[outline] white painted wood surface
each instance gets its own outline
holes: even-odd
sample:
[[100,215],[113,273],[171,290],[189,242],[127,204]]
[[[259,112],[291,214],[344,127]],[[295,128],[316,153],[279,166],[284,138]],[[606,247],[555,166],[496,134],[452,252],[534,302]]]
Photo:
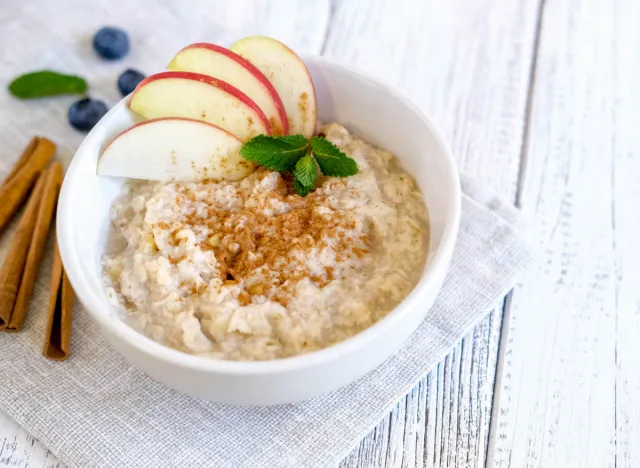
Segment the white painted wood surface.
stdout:
[[[325,2],[256,0],[207,3],[212,27],[184,31],[184,41],[264,33],[286,40],[299,50],[321,52],[339,62],[369,70],[404,89],[438,122],[449,141],[462,169],[507,198],[519,202],[532,221],[534,239],[541,252],[538,267],[509,299],[503,324],[501,305],[452,351],[343,462],[340,467],[481,467],[516,468],[640,466],[640,258],[637,246],[640,235],[640,158],[640,133],[635,128],[640,107],[639,1],[635,0],[546,0],[541,18],[542,0],[331,0]],[[0,412],[0,467],[62,468],[48,451]],[[202,13],[202,1],[181,2],[185,8],[167,0],[157,2],[163,14],[175,16],[177,25],[191,22]],[[13,2],[0,8],[0,23],[9,25],[16,15],[37,15],[36,3]],[[85,15],[100,2],[101,21],[117,23],[118,10],[107,1],[87,3]],[[70,10],[58,6],[47,15],[47,22]],[[73,42],[62,30],[54,34]],[[498,358],[496,395],[493,388]]]
[[35,468],[64,468],[64,465],[57,461],[56,457],[39,442],[32,437],[12,420],[2,412],[0,412],[0,467]]
[[636,0],[601,1],[579,0],[549,0],[545,3],[525,151],[526,180],[521,197],[522,208],[531,216],[540,256],[538,268],[514,294],[507,318],[506,343],[502,352],[490,459],[494,467],[640,467],[640,301],[639,276],[640,200],[640,134],[636,128],[640,113],[640,56],[635,45],[639,39],[640,6]]

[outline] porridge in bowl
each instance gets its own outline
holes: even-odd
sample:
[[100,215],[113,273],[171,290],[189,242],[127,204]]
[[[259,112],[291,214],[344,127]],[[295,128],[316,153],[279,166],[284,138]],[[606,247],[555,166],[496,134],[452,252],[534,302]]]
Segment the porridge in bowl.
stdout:
[[228,49],[213,44],[195,43],[178,52],[166,71],[147,77],[137,86],[126,104],[142,121],[122,132],[104,147],[97,164],[97,174],[130,179],[111,207],[112,227],[107,251],[101,262],[109,299],[122,311],[126,322],[153,340],[186,353],[228,360],[270,360],[298,355],[325,348],[357,334],[385,316],[406,297],[421,277],[427,260],[429,231],[427,209],[416,183],[390,152],[370,146],[337,123],[318,124],[315,88],[304,62],[289,48],[274,39],[258,36],[242,39]]
[[386,315],[406,297],[422,275],[428,252],[428,216],[421,192],[395,156],[385,150],[374,148],[335,123],[320,126],[320,133],[357,163],[358,173],[346,178],[319,176],[314,190],[304,197],[297,194],[290,175],[260,167],[245,178],[233,181],[137,181],[129,183],[112,205],[112,228],[109,250],[102,260],[109,299],[124,311],[125,320],[136,329],[160,343],[188,353],[230,360],[268,360],[298,355],[330,346],[362,331]]

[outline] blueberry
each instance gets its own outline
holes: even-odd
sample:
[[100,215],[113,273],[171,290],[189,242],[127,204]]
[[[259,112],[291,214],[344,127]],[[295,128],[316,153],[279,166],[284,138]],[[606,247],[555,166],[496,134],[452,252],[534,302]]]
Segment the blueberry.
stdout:
[[89,98],[84,98],[74,103],[69,107],[68,114],[69,123],[75,128],[82,131],[87,131],[92,129],[96,124],[108,111],[106,104],[102,101]]
[[127,69],[119,76],[117,84],[119,89],[123,96],[130,94],[136,87],[145,77],[142,73],[136,70],[132,69]]
[[127,34],[121,29],[113,27],[102,27],[95,35],[93,39],[93,46],[97,53],[102,57],[109,60],[119,59],[127,55],[129,51],[129,40]]

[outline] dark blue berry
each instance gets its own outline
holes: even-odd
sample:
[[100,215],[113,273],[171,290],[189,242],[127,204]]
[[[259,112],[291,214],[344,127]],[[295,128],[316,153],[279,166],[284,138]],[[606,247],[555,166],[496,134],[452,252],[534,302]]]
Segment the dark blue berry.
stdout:
[[106,104],[102,101],[89,98],[84,98],[74,103],[69,107],[68,114],[69,123],[75,128],[82,131],[90,131],[97,123],[108,111]]
[[136,70],[132,69],[127,69],[119,76],[117,84],[119,89],[123,96],[130,94],[136,87],[145,77],[142,73]]
[[102,57],[109,60],[119,59],[127,55],[129,51],[129,40],[127,35],[122,29],[111,27],[102,27],[95,35],[93,39],[93,46],[97,53]]

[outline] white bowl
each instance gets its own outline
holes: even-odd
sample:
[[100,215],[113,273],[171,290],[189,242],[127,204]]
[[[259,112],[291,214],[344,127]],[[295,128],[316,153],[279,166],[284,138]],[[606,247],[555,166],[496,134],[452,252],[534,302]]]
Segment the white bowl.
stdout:
[[389,150],[398,156],[404,166],[417,179],[429,211],[431,224],[429,257],[422,278],[406,299],[383,319],[355,336],[331,347],[304,355],[278,360],[255,362],[219,361],[187,354],[164,346],[146,337],[125,324],[107,299],[101,272],[101,260],[110,226],[109,215],[111,202],[121,190],[123,180],[96,176],[96,165],[101,149],[109,139],[132,124],[134,120],[123,100],[110,110],[88,135],[78,150],[66,174],[59,202],[57,229],[58,242],[65,269],[78,298],[114,349],[134,366],[154,379],[190,396],[226,403],[244,405],[263,405],[292,403],[327,393],[354,381],[373,369],[400,348],[425,317],[441,287],[448,268],[458,230],[460,213],[460,187],[454,160],[445,142],[430,120],[401,93],[370,77],[314,56],[305,56],[305,60],[316,86],[319,120],[339,122],[367,141]]

